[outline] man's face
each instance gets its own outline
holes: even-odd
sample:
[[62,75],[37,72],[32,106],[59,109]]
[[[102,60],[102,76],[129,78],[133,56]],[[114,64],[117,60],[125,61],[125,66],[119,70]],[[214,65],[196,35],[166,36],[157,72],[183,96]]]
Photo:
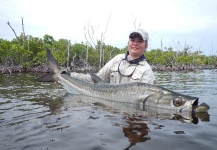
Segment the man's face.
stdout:
[[147,47],[148,46],[147,41],[142,40],[140,37],[136,37],[132,38],[129,38],[128,47],[128,49],[130,57],[134,58],[134,59],[139,57],[143,54]]

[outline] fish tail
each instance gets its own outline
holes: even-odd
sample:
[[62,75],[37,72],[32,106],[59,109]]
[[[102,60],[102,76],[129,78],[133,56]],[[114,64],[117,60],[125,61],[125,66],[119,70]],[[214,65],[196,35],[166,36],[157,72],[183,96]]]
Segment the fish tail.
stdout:
[[51,52],[48,48],[49,47],[46,47],[47,57],[47,64],[50,72],[53,73],[58,73],[61,69],[59,65],[58,64],[58,63],[54,58]]
[[50,73],[49,73],[37,78],[36,79],[37,82],[53,82],[55,81],[53,75],[59,72],[60,72],[61,69],[59,65],[58,64],[58,63],[54,58],[50,50],[46,47],[47,57],[47,63]]

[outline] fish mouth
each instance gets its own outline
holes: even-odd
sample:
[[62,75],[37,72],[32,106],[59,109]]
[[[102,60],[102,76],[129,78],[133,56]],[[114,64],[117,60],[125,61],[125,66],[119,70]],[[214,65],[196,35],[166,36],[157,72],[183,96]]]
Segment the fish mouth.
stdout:
[[199,105],[198,104],[198,99],[197,99],[193,102],[192,107],[192,112],[201,113],[207,112],[208,111],[210,107],[205,103],[204,102]]

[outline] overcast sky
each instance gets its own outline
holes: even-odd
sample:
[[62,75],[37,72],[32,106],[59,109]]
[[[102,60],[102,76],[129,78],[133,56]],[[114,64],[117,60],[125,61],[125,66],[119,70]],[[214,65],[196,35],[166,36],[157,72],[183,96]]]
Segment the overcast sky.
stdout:
[[122,48],[127,45],[128,38],[130,31],[139,26],[147,31],[150,37],[149,49],[157,48],[161,48],[161,40],[164,47],[182,48],[186,45],[193,46],[192,51],[200,50],[207,55],[217,55],[217,0],[0,0],[0,38],[10,40],[15,38],[14,34],[7,24],[8,20],[19,36],[22,31],[21,17],[25,18],[24,19],[25,33],[34,37],[38,37],[42,38],[46,33],[52,36],[57,40],[60,38],[71,40],[71,43],[78,42],[85,42],[84,31],[84,27],[88,24],[92,25],[96,33],[96,38],[100,38],[100,34],[105,31],[107,22],[108,22],[107,30],[104,43]]

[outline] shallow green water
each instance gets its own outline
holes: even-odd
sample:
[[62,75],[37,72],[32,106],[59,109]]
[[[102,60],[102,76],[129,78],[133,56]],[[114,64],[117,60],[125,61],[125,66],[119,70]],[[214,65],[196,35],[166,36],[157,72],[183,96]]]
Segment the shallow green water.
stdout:
[[57,150],[61,149],[66,150],[119,150],[128,149],[133,150],[180,149],[215,150],[217,139],[217,71],[205,70],[204,71],[188,72],[155,72],[156,76],[157,84],[172,90],[185,94],[199,97],[199,102],[206,102],[210,107],[209,116],[193,116],[198,119],[195,123],[182,118],[178,118],[165,115],[158,116],[148,115],[142,112],[137,112],[130,109],[119,109],[118,104],[104,103],[104,105],[97,103],[93,104],[92,99],[84,96],[72,95],[66,94],[62,87],[53,83],[38,83],[33,80],[40,74],[24,74],[0,75],[0,150],[7,150],[35,149],[40,150]]

